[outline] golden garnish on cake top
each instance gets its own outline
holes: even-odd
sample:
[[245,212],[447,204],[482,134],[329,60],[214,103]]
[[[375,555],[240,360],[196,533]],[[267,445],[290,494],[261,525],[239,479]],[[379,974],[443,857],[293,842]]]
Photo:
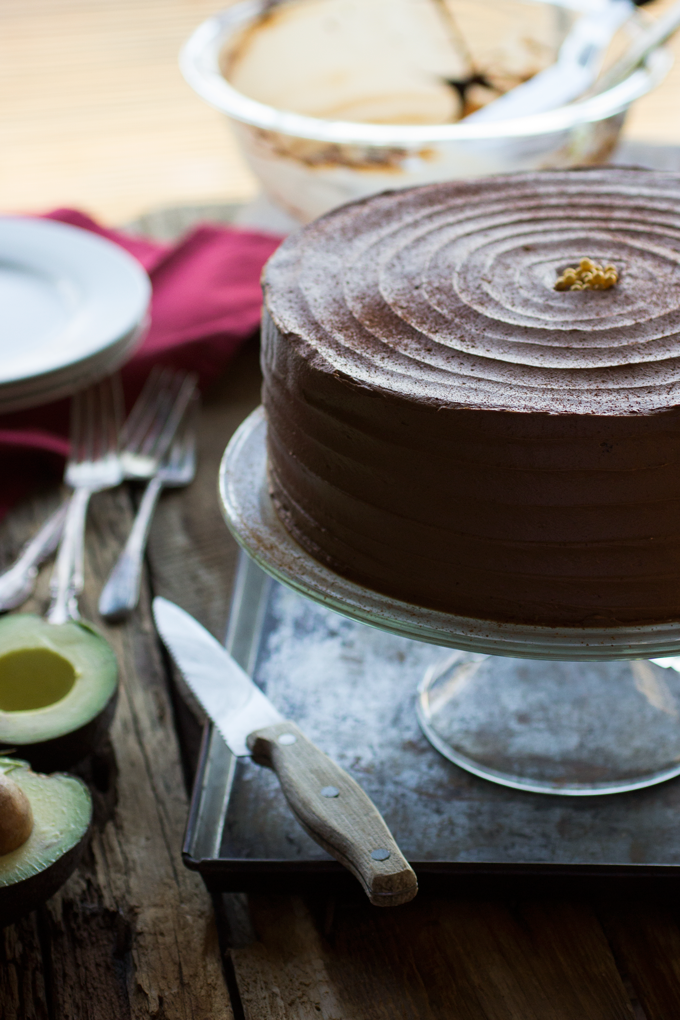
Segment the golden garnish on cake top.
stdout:
[[569,267],[565,269],[554,285],[554,289],[560,291],[569,290],[573,291],[586,290],[606,290],[618,283],[618,273],[615,267],[610,264],[603,266],[595,263],[588,257],[581,259],[578,268]]

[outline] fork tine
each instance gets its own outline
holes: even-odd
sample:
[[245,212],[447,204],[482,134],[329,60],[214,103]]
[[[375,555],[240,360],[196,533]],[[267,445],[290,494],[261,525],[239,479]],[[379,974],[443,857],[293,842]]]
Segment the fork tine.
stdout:
[[121,447],[133,452],[138,451],[157,412],[158,405],[169,378],[172,374],[171,370],[160,366],[154,366],[149,374],[143,388],[123,426],[120,442]]
[[195,395],[198,377],[195,373],[180,374],[180,385],[168,415],[154,442],[153,453],[154,457],[160,459],[164,457],[177,430]]
[[83,420],[84,413],[83,400],[83,393],[78,393],[71,399],[70,414],[70,439],[69,460],[74,463],[80,463],[83,459],[83,450],[82,446],[83,430],[84,425]]
[[96,455],[95,449],[96,441],[96,418],[97,402],[95,398],[95,393],[98,387],[89,387],[85,392],[83,404],[82,432],[83,460],[92,461]]
[[113,376],[74,396],[71,406],[71,450],[64,476],[65,481],[73,490],[70,500],[51,584],[52,600],[46,615],[47,622],[59,624],[71,619],[79,619],[77,597],[84,587],[84,535],[88,503],[92,493],[118,484],[122,478],[122,468],[117,450],[118,423],[120,419],[121,397],[119,376]]
[[162,366],[153,366],[125,422],[124,433],[129,439],[136,430],[147,413],[149,405],[155,401],[163,371]]
[[178,470],[185,457],[186,453],[188,436],[187,433],[187,426],[180,426],[181,432],[179,432],[169,451],[168,456],[169,465],[171,470]]
[[105,380],[108,397],[108,413],[104,420],[104,425],[102,429],[102,436],[104,448],[103,453],[108,456],[118,454],[123,410],[123,401],[122,384],[119,373],[116,373]]
[[92,446],[93,458],[98,460],[105,456],[108,442],[108,435],[109,421],[112,414],[111,388],[107,379],[97,385],[96,389],[92,391],[93,411]]
[[155,456],[155,443],[170,412],[182,383],[183,373],[168,371],[165,388],[159,397],[156,413],[140,446],[139,452],[143,455],[150,456]]
[[197,393],[194,393],[180,425],[168,457],[170,469],[181,473],[195,460],[196,444],[196,426],[200,405],[200,400]]
[[95,426],[93,430],[93,446],[94,456],[98,459],[102,458],[105,452],[108,429],[108,422],[111,412],[110,407],[111,403],[109,387],[105,381],[99,384],[92,398],[96,400],[95,413]]
[[182,460],[180,466],[182,473],[189,470],[191,464],[191,469],[193,472],[196,456],[196,437],[195,430],[191,429],[186,436]]
[[140,578],[147,537],[156,502],[161,491],[166,486],[179,487],[191,483],[195,473],[196,416],[199,406],[199,398],[194,388],[196,380],[190,377],[184,378],[176,398],[172,413],[179,413],[179,398],[186,400],[184,414],[176,421],[177,428],[157,472],[148,483],[127,542],[100,595],[99,606],[100,614],[106,619],[120,619],[128,615],[138,603]]

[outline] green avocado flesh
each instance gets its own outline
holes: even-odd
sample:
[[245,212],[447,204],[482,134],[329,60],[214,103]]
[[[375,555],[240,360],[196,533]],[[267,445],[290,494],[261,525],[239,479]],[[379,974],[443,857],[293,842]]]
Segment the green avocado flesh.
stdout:
[[[108,642],[87,624],[72,622],[53,626],[35,615],[15,614],[0,619],[0,746],[16,748],[36,765],[45,768],[65,767],[82,755],[80,745],[70,756],[65,752],[69,736],[92,724],[109,709],[110,718],[117,689],[118,673],[116,658]],[[57,759],[41,758],[36,762],[30,752],[31,748],[45,744],[63,738]]]
[[89,829],[92,813],[92,802],[88,789],[79,778],[59,774],[49,776],[33,773],[27,763],[8,758],[0,758],[0,770],[12,778],[24,791],[30,801],[34,822],[31,834],[25,843],[9,853],[0,856],[0,926],[21,913],[26,912],[51,895],[66,879],[77,863],[77,858],[72,852],[82,844]]

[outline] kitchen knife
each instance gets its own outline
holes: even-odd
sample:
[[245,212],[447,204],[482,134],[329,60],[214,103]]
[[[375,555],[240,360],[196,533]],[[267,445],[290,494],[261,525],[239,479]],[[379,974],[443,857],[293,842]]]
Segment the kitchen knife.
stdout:
[[190,615],[168,600],[158,597],[153,600],[153,612],[158,632],[189,687],[214,723],[233,754],[239,757],[249,755],[259,764],[272,768],[276,773],[289,805],[298,821],[314,840],[349,870],[360,882],[372,904],[380,906],[396,906],[410,901],[417,894],[417,879],[376,807],[357,783],[308,739],[294,723],[284,718],[229,653]]

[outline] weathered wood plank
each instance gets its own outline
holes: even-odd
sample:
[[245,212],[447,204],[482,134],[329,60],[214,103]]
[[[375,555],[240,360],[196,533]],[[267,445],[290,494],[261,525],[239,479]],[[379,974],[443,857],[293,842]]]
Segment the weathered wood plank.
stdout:
[[[62,1020],[108,1020],[155,1016],[170,1020],[198,1020],[233,1016],[224,980],[211,902],[199,878],[184,869],[179,855],[188,806],[167,683],[145,590],[140,609],[130,623],[118,628],[101,627],[116,651],[121,672],[121,694],[111,734],[112,754],[105,748],[89,765],[89,777],[96,795],[97,819],[88,856],[74,876],[41,912],[45,975],[50,1016]],[[86,595],[81,603],[85,617],[96,621],[96,599],[131,522],[131,504],[125,488],[94,497],[88,534]],[[15,542],[20,540],[22,515],[32,518],[32,511],[17,510],[6,525]],[[46,604],[48,571],[44,573],[36,596],[26,608],[40,611]],[[40,1002],[17,1016],[40,1017],[46,1015]],[[4,945],[16,945],[17,933],[6,932]],[[12,962],[6,955],[5,970]]]
[[676,898],[670,903],[656,900],[622,899],[600,903],[597,909],[620,969],[626,976],[639,1002],[646,1020],[667,1020],[680,1015],[680,912]]
[[5,1020],[49,1020],[43,969],[43,963],[37,924],[37,918],[35,914],[13,925],[0,931],[0,1016]]
[[332,1020],[524,1020],[633,1020],[631,1004],[600,926],[587,904],[530,902],[513,905],[501,901],[434,899],[424,897],[394,911],[378,911],[359,901],[338,903],[332,938],[323,938],[310,907],[297,897],[251,897],[252,920],[259,939],[251,945],[231,950],[246,1020],[282,1020],[290,1016]]

